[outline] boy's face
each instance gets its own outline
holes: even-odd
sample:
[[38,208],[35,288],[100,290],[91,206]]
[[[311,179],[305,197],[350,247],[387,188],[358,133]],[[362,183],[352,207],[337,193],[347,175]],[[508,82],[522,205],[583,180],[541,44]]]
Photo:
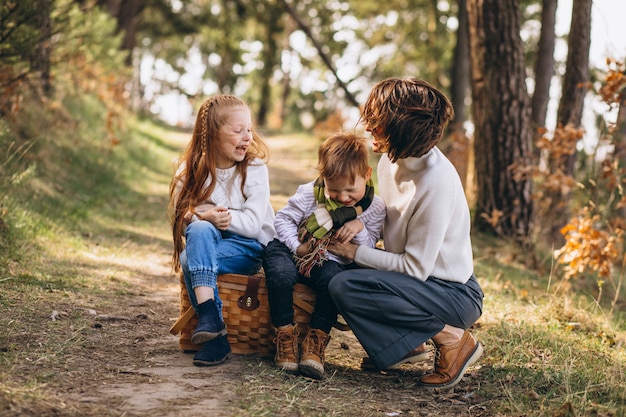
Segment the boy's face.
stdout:
[[341,203],[346,206],[353,206],[365,196],[366,186],[367,181],[371,178],[372,168],[369,166],[366,176],[356,176],[353,184],[350,180],[343,178],[339,178],[331,180],[327,179],[324,179],[326,194],[332,199]]

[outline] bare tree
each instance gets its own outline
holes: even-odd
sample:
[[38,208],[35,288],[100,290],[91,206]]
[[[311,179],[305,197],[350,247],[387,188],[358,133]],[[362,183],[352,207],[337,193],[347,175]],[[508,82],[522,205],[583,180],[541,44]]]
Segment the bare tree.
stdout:
[[291,17],[295,20],[299,27],[307,36],[311,41],[325,65],[332,73],[341,89],[345,92],[347,100],[354,106],[358,108],[359,104],[355,97],[349,89],[346,83],[339,77],[330,57],[325,53],[322,45],[315,37],[311,29],[298,14],[295,10],[289,3],[287,0],[279,0],[280,2]]
[[470,146],[469,139],[464,128],[464,124],[467,119],[467,110],[466,101],[470,88],[469,30],[468,25],[467,4],[466,0],[458,0],[458,17],[459,25],[457,29],[451,80],[451,100],[455,110],[455,117],[450,126],[451,135],[443,144],[443,150],[454,165],[461,178],[463,184],[467,189],[468,162]]

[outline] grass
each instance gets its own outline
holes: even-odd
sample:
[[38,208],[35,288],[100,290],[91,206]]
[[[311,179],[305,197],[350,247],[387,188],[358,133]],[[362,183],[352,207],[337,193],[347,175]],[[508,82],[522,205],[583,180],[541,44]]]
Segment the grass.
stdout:
[[[115,145],[108,141],[97,102],[67,104],[73,113],[25,115],[29,124],[22,143],[29,151],[11,164],[11,178],[3,171],[0,213],[0,245],[0,416],[28,415],[103,416],[123,414],[123,404],[76,403],[75,396],[100,384],[114,383],[134,361],[138,344],[162,334],[177,306],[154,304],[152,294],[159,291],[157,268],[166,269],[171,244],[165,213],[172,163],[188,134],[131,117],[119,130],[120,143]],[[286,375],[273,368],[271,360],[244,357],[234,385],[236,400],[227,404],[230,415],[331,416],[456,415],[477,416],[626,416],[626,367],[624,302],[611,313],[607,303],[596,303],[597,294],[588,282],[571,282],[569,291],[556,290],[561,284],[558,271],[527,269],[524,252],[513,244],[477,233],[473,236],[476,274],[486,294],[484,314],[472,330],[485,346],[485,355],[453,391],[425,391],[416,386],[416,376],[428,370],[429,365],[416,365],[393,371],[363,372],[358,368],[364,352],[351,333],[334,331],[328,354],[327,378],[322,383]],[[314,178],[317,139],[303,134],[269,137],[272,154],[270,172],[273,207],[281,208],[298,185]],[[127,321],[94,323],[88,311],[89,307],[110,315],[127,316]],[[14,139],[4,129],[0,138],[2,150]],[[145,304],[135,305],[137,297],[145,297]]]

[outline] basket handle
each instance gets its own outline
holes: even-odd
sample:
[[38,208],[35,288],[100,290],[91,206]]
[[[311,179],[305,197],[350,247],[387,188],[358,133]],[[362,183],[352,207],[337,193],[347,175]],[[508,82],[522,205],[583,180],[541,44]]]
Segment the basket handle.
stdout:
[[257,276],[250,275],[248,277],[248,281],[245,292],[242,296],[239,297],[237,303],[240,308],[246,310],[254,310],[259,307],[260,303],[258,296],[258,290],[260,283],[261,277]]

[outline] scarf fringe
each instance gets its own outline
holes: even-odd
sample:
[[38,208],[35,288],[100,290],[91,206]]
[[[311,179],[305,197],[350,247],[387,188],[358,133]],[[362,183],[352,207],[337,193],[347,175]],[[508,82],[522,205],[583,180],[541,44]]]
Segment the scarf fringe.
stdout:
[[299,273],[308,278],[309,278],[313,267],[322,265],[324,261],[328,260],[328,252],[327,248],[330,242],[330,236],[327,236],[321,239],[312,238],[309,241],[310,253],[302,257],[294,256]]

